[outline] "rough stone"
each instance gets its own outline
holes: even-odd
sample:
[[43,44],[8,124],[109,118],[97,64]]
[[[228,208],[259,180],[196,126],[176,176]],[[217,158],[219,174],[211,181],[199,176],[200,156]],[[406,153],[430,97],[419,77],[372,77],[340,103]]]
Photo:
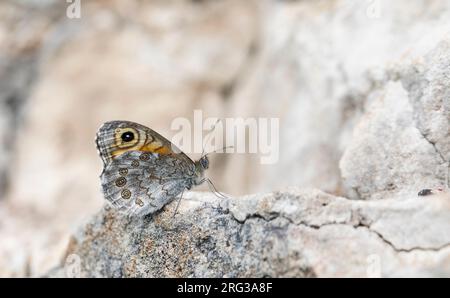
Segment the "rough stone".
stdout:
[[384,85],[369,95],[367,111],[363,116],[353,132],[353,137],[340,162],[344,183],[351,197],[363,199],[373,199],[385,197],[390,194],[412,191],[426,187],[432,188],[449,185],[450,157],[450,88],[448,82],[450,75],[450,40],[444,40],[433,50],[422,59],[412,64],[397,66],[390,70],[392,79],[388,80]]
[[64,276],[69,272],[77,272],[78,276],[101,277],[341,277],[440,276],[450,276],[450,197],[448,192],[423,198],[411,193],[401,201],[387,198],[375,201],[356,201],[330,195],[314,189],[291,189],[286,191],[221,200],[209,193],[190,193],[182,200],[178,215],[172,217],[176,202],[172,202],[160,214],[141,220],[124,217],[107,206],[88,222],[73,238],[66,254],[71,257],[77,256],[79,269],[74,270],[72,263],[56,268],[48,274],[53,277]]
[[[256,44],[255,54],[247,64],[230,99],[231,105],[228,115],[280,117],[280,161],[272,166],[260,165],[258,159],[236,155],[228,157],[226,176],[234,178],[237,172],[243,172],[243,163],[246,169],[242,179],[226,179],[223,187],[233,193],[251,193],[263,191],[269,192],[287,186],[315,187],[334,194],[349,196],[348,187],[343,183],[339,162],[351,142],[354,128],[360,122],[374,91],[382,87],[396,74],[386,71],[394,65],[410,65],[415,61],[419,61],[448,36],[450,25],[450,2],[435,0],[431,6],[429,2],[398,0],[400,1],[318,0],[314,1],[262,1],[262,25]],[[446,70],[443,62],[437,67],[438,59],[434,59],[426,66],[436,69],[426,74],[430,80],[441,71],[439,86],[445,87],[444,74]],[[425,113],[427,118],[436,117],[436,113]],[[438,135],[443,137],[449,125]]]

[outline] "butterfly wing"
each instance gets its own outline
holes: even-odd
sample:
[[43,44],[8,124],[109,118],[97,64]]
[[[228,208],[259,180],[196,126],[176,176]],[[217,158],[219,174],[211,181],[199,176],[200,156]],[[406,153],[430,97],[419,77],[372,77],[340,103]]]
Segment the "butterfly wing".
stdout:
[[156,212],[182,192],[183,190],[192,186],[192,178],[195,170],[193,164],[178,156],[174,155],[164,155],[139,151],[128,151],[115,158],[105,169],[101,176],[102,187],[105,198],[118,210],[128,214],[142,216]]
[[111,121],[103,124],[97,132],[96,143],[99,154],[103,161],[105,169],[115,158],[128,151],[138,151],[152,153],[156,153],[160,155],[177,155],[179,159],[183,159],[187,162],[192,162],[192,160],[168,140],[153,130],[140,124],[128,121]]

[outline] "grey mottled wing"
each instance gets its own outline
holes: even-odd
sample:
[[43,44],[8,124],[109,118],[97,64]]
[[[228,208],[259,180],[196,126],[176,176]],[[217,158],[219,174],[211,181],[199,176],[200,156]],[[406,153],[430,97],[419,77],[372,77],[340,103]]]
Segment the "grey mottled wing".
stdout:
[[114,159],[105,169],[101,176],[101,182],[104,195],[107,200],[117,209],[122,212],[132,215],[142,216],[153,213],[159,210],[171,201],[185,189],[192,187],[192,178],[194,175],[194,164],[178,157],[175,155],[161,155],[152,153],[137,151],[128,151]]

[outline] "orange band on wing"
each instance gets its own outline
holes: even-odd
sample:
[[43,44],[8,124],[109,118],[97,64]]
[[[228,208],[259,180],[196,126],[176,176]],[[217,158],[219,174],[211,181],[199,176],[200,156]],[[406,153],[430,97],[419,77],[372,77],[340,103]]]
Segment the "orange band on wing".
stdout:
[[111,152],[112,159],[113,158],[115,158],[120,155],[126,152],[131,151],[140,151],[144,152],[157,153],[163,155],[167,155],[173,153],[173,152],[170,147],[166,146],[163,146],[160,142],[154,141],[150,143],[141,147],[136,146],[124,149],[118,149],[114,151]]
[[164,155],[172,153],[172,151],[169,147],[165,146],[158,142],[153,142],[151,143],[146,145],[141,148],[140,150],[143,151],[161,154]]

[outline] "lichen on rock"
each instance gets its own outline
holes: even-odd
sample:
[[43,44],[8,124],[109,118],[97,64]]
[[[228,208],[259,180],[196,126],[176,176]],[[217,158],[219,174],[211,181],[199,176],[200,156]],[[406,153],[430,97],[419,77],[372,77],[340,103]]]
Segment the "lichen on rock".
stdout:
[[[76,234],[66,255],[77,255],[80,259],[80,276],[91,277],[320,277],[365,276],[376,275],[385,277],[403,275],[405,270],[412,276],[447,276],[450,272],[450,197],[446,194],[422,198],[412,194],[402,201],[389,199],[374,201],[355,201],[330,195],[314,189],[292,189],[286,191],[222,200],[209,193],[191,192],[182,201],[178,215],[172,217],[176,202],[172,202],[160,213],[143,219],[131,218],[117,213],[107,206],[93,218]],[[64,276],[66,271],[63,265],[49,272],[50,277]]]

